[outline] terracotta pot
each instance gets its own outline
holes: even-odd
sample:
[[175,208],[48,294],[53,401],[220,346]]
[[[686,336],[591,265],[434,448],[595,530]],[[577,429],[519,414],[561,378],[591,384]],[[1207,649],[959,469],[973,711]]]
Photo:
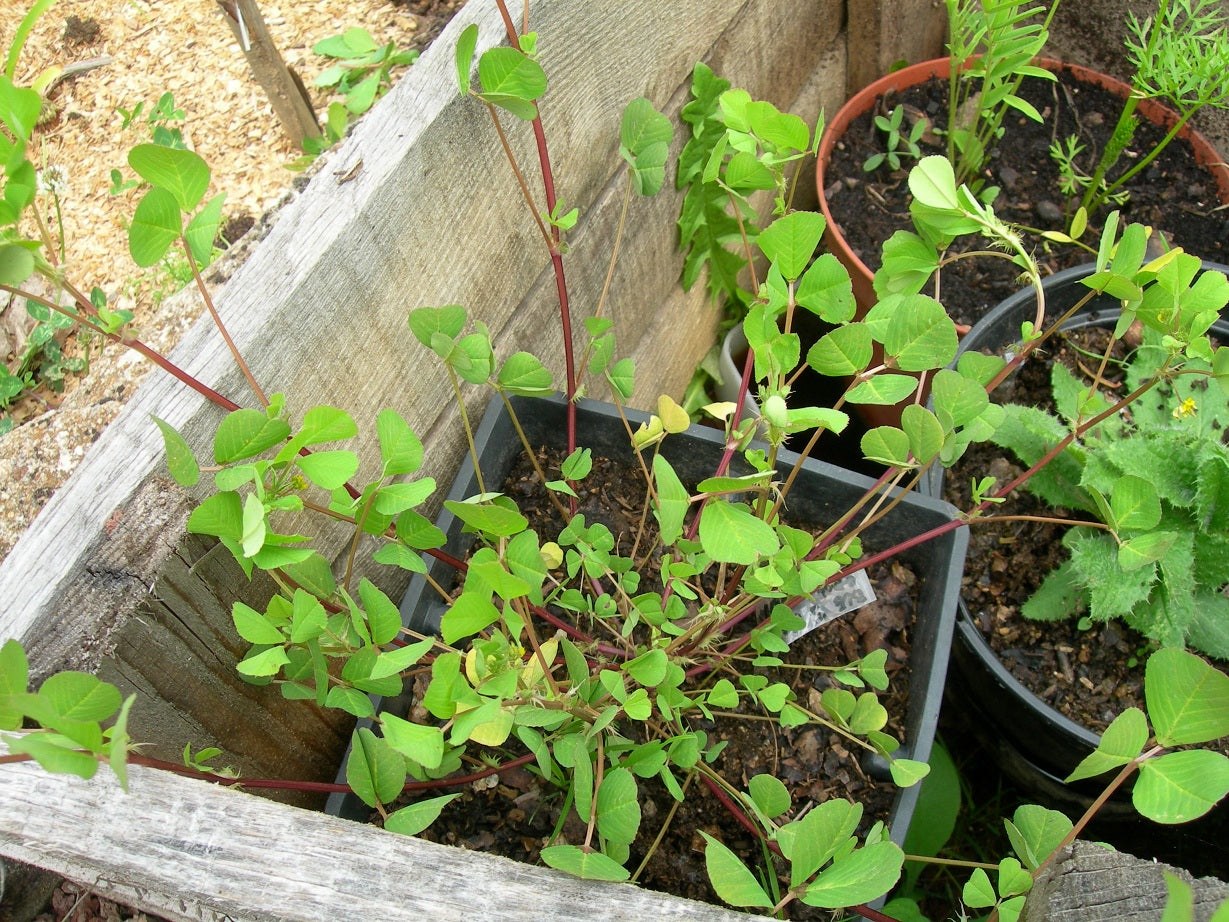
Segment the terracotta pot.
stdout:
[[[889,74],[868,85],[846,102],[827,126],[817,154],[817,185],[820,207],[827,223],[823,242],[849,271],[860,316],[877,301],[872,285],[873,273],[850,248],[841,231],[841,222],[831,212],[824,190],[836,177],[826,175],[834,147],[846,133],[853,121],[868,111],[889,91],[899,92],[918,85],[934,77],[946,79],[950,76],[951,58],[940,58],[909,66]],[[1188,125],[1177,135],[1191,144],[1197,162],[1206,167],[1216,180],[1222,201],[1229,203],[1229,169],[1209,141]],[[1038,57],[1035,63],[1053,72],[1067,72],[1080,81],[1100,86],[1124,100],[1132,92],[1129,85],[1105,74],[1081,66]],[[1179,118],[1173,111],[1151,100],[1142,100],[1136,110],[1139,115],[1165,128],[1172,127]]]

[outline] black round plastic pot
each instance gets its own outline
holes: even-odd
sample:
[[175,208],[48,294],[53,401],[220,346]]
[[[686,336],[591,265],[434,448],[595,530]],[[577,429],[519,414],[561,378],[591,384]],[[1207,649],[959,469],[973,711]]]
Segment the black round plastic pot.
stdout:
[[[1070,786],[1062,780],[1099,744],[1100,735],[1066,717],[1025,686],[1003,665],[981,632],[962,598],[959,605],[949,676],[948,696],[971,716],[964,724],[972,729],[997,762],[1002,773],[1034,799],[1058,809],[1082,811],[1103,788],[1103,782],[1094,780]],[[1036,309],[1036,295],[1030,287],[1003,301],[972,328],[962,342],[959,352],[974,351],[1003,354],[1019,342],[1021,322],[1032,319]],[[1047,316],[1061,316],[1089,292],[1080,282],[1095,269],[1090,264],[1059,272],[1044,281]],[[1122,312],[1118,300],[1101,294],[1092,299],[1064,324],[1064,329],[1114,325]],[[1140,819],[1128,802],[1118,802],[1103,808],[1100,819],[1136,822]],[[942,496],[943,469],[935,467],[927,478],[926,491],[935,497]],[[1229,344],[1229,308],[1210,332]],[[1229,267],[1205,261],[1204,269],[1229,273]]]
[[[900,755],[924,761],[929,759],[944,687],[956,605],[967,540],[965,529],[955,529],[902,553],[899,558],[919,575],[919,595],[912,644],[909,705]],[[800,522],[831,523],[873,484],[871,479],[819,461],[807,460],[790,494],[790,515]],[[951,521],[955,511],[950,505],[929,497],[910,494],[863,536],[869,547],[887,548]],[[474,438],[487,485],[501,483],[521,455],[521,444],[498,396],[489,405]],[[696,425],[686,432],[668,437],[661,449],[685,484],[693,485],[713,473],[724,446],[723,433]],[[577,443],[609,458],[631,460],[632,454],[624,424],[612,405],[581,400],[577,408]],[[558,443],[564,429],[565,407],[563,400],[513,398],[514,409],[531,445]],[[415,576],[400,606],[404,623],[422,633],[437,630],[444,608],[422,578]],[[889,820],[892,839],[902,845],[916,805],[919,785],[899,790]],[[473,536],[462,532],[460,521],[445,511],[437,523],[447,536],[446,552],[463,560]],[[335,794],[328,799],[327,811],[347,818],[365,820],[372,812],[356,796]],[[466,458],[447,496],[460,501],[479,492],[472,462]],[[431,577],[444,586],[452,583],[452,570],[437,560],[427,560]],[[411,702],[405,696],[376,703],[377,709],[404,716]],[[796,455],[782,450],[778,464],[783,472],[793,465]],[[633,426],[647,419],[647,415],[630,410],[624,411]],[[345,782],[344,762],[337,778]]]

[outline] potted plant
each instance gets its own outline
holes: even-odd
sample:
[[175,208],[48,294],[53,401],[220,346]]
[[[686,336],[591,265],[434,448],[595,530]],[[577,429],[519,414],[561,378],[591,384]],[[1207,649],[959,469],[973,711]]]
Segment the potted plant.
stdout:
[[[876,649],[834,664],[793,664],[829,676],[802,695],[764,670],[789,668],[790,634],[807,626],[790,601],[817,609],[816,592],[887,559],[923,560],[938,541],[958,553],[962,521],[923,501],[929,522],[906,524],[904,490],[929,463],[950,463],[993,431],[1003,414],[988,398],[985,363],[947,369],[957,347],[955,327],[937,300],[913,292],[886,297],[862,320],[853,320],[846,281],[815,255],[825,223],[815,212],[784,212],[754,237],[767,267],[743,326],[749,345],[743,391],[754,381],[762,415],[744,421],[740,405],[712,407],[721,434],[695,435],[678,403],[665,396],[637,427],[623,406],[634,386],[631,362],[616,359],[610,320],[594,314],[575,327],[563,273],[564,233],[574,218],[556,200],[537,102],[547,88],[532,33],[520,34],[501,2],[510,45],[485,52],[477,63],[479,91],[470,87],[476,33],[463,31],[456,52],[461,92],[528,123],[538,143],[546,202],[530,210],[556,273],[566,373],[562,398],[531,431],[523,402],[541,403],[557,391],[553,375],[528,352],[501,353],[492,331],[458,305],[416,308],[409,315],[411,339],[439,360],[456,393],[473,473],[444,504],[456,521],[445,532],[418,510],[436,488],[421,472],[424,446],[399,412],[386,409],[375,421],[379,459],[369,482],[354,485],[359,456],[333,446],[358,429],[350,414],[326,405],[290,416],[285,395],[266,395],[247,374],[263,408],[240,408],[164,358],[159,363],[225,409],[204,469],[185,438],[161,422],[170,474],[187,485],[210,473],[213,488],[189,519],[192,531],[217,537],[247,571],[268,570],[282,590],[260,609],[240,602],[231,611],[236,634],[250,646],[238,669],[253,682],[379,723],[358,728],[346,773],[348,787],[398,832],[420,832],[456,798],[439,789],[487,780],[530,765],[576,818],[567,840],[540,849],[543,862],[587,878],[622,880],[643,822],[640,783],[654,777],[678,801],[692,776],[753,833],[763,884],[730,847],[708,835],[703,844],[708,875],[719,897],[735,905],[770,908],[851,906],[880,897],[898,877],[905,854],[880,822],[859,830],[862,808],[842,798],[792,798],[771,771],[730,779],[719,772],[723,746],[707,732],[720,710],[754,706],[779,733],[810,724],[876,756],[883,771],[906,788],[926,775],[924,726],[903,750],[885,729],[891,716],[879,699],[888,655]],[[89,775],[105,759],[122,779],[132,755],[119,690],[86,673],[63,673],[30,694],[21,646],[4,644],[1,723],[12,758],[34,758],[50,770]],[[200,229],[201,163],[192,152],[145,149],[130,162],[151,185],[132,226],[133,249],[148,258],[178,240],[191,260]],[[899,425],[874,428],[861,440],[864,454],[887,468],[878,480],[827,478],[820,496],[804,489],[805,458],[824,433],[846,426],[845,403],[890,404],[914,395]],[[583,510],[593,467],[616,444],[593,423],[581,398],[582,368],[610,390],[637,492],[625,534]],[[1013,248],[1013,233],[936,157],[915,170],[916,221],[934,237],[973,227]],[[464,399],[467,385],[491,387],[507,416],[485,416],[482,425],[506,457],[512,431],[526,454],[528,490],[559,523],[532,528],[513,492],[486,469]],[[721,101],[732,115],[726,141],[772,175],[777,153],[759,143],[766,138],[811,141],[800,121],[735,91]],[[663,182],[670,127],[645,99],[625,111],[620,143],[632,188],[649,194]],[[1162,709],[1138,746],[1101,754],[1109,763],[1165,782],[1177,769],[1166,748],[1220,731],[1219,716],[1191,728]],[[806,364],[823,374],[853,379],[835,406],[797,406],[790,385],[803,360],[791,321],[804,310],[835,324],[807,353]],[[442,605],[435,636],[430,619],[408,619],[354,564],[369,551],[372,562],[420,574]],[[1034,872],[1079,829],[1043,813],[1016,817],[1021,859]],[[1170,699],[1200,700],[1225,678],[1194,658],[1157,665]],[[1015,858],[1002,861],[987,904],[983,867],[969,905],[1018,904],[1032,877]],[[336,572],[308,540],[305,512],[347,523],[352,538]],[[8,238],[0,251],[1,287],[13,291],[34,269],[34,245]],[[1151,805],[1165,822],[1197,813],[1210,788],[1196,785],[1198,796]],[[1112,229],[1103,244],[1120,252],[1098,284],[1106,288],[1136,283]],[[417,708],[405,717],[377,711],[370,697],[399,695],[409,682]],[[945,565],[919,589],[946,610]],[[186,752],[187,772],[208,777],[213,754]],[[536,441],[550,432],[560,449],[554,461],[540,461]],[[786,436],[804,429],[815,433],[798,455],[783,448]],[[82,295],[76,310],[91,325],[107,319]],[[891,274],[918,273],[915,262],[889,253]],[[427,569],[423,553],[458,577],[451,586]],[[934,632],[932,676],[942,670],[942,630]],[[695,469],[699,442],[714,450],[716,464]],[[923,407],[917,374],[930,380],[934,410]],[[472,535],[472,553],[461,559],[460,531]],[[1019,252],[1036,287],[1037,266]]]
[[[959,180],[973,183],[982,195],[994,197],[1001,217],[1030,231],[1035,246],[1078,239],[1091,221],[1098,222],[1109,204],[1123,205],[1133,190],[1136,194],[1134,219],[1159,227],[1208,258],[1218,258],[1215,248],[1225,233],[1215,222],[1200,232],[1187,219],[1166,221],[1152,212],[1162,205],[1142,203],[1149,183],[1130,183],[1141,171],[1151,169],[1176,174],[1187,163],[1169,144],[1177,137],[1190,146],[1197,166],[1191,181],[1166,180],[1215,204],[1229,200],[1229,176],[1212,146],[1188,125],[1192,115],[1204,106],[1222,107],[1229,97],[1222,64],[1226,56],[1222,12],[1213,4],[1182,5],[1161,1],[1156,14],[1141,22],[1131,15],[1127,52],[1136,73],[1130,85],[1083,67],[1041,58],[1055,4],[1030,7],[1020,2],[961,3],[948,2],[951,56],[904,67],[863,88],[842,107],[828,125],[816,160],[820,205],[829,223],[825,243],[849,268],[859,306],[874,304],[878,287],[873,281],[878,244],[851,243],[846,232],[859,231],[869,213],[901,214],[907,209],[897,201],[904,186],[898,169],[939,146],[954,165]],[[945,300],[965,323],[975,322],[985,305],[984,290],[991,284],[1006,297],[1013,285],[1009,275],[987,279],[979,267],[977,279],[965,283],[979,293],[963,295],[951,287],[960,276],[950,271]],[[1113,107],[1093,118],[1071,121],[1071,102],[1104,91],[1111,95],[1099,105]],[[909,106],[893,100],[933,79],[939,87],[929,110],[924,100]],[[1087,137],[1101,115],[1112,143]],[[851,125],[869,118],[871,135],[849,134]],[[1007,160],[1013,150],[1028,151],[1026,166]],[[894,224],[890,218],[870,234],[886,238]],[[1057,76],[1069,87],[1057,93],[1051,85]],[[1120,156],[1128,149],[1137,152],[1127,161]],[[1076,257],[1074,250],[1057,267]]]
[[[1169,323],[1156,288],[1145,300],[1089,294],[1098,266],[1089,264],[1052,275],[1044,283],[1048,305],[1064,317],[1064,334],[1098,329],[1106,342],[1138,317],[1144,325],[1129,347],[1105,363],[1073,346],[1075,373],[1056,360],[1049,375],[1037,368],[1036,385],[1057,404],[1053,412],[1042,409],[1020,381],[1018,397],[1030,405],[1006,404],[1007,418],[991,439],[1026,468],[1066,441],[1044,473],[1030,480],[1026,489],[1044,504],[1018,518],[1010,505],[998,509],[1022,553],[1063,545],[1063,564],[1048,574],[1036,573],[1036,590],[1004,588],[1002,561],[1009,547],[988,548],[1003,533],[987,521],[973,542],[984,549],[967,575],[953,655],[953,689],[985,718],[974,722],[1008,772],[1026,789],[1055,803],[1085,804],[1096,794],[1089,786],[1069,788],[1060,782],[1099,742],[1101,732],[1121,706],[1123,693],[1139,691],[1144,650],[1154,646],[1187,646],[1221,662],[1229,653],[1219,590],[1225,577],[1216,561],[1222,537],[1207,517],[1219,515],[1213,495],[1224,450],[1220,431],[1229,404],[1204,355],[1188,356],[1182,374],[1139,397],[1129,417],[1113,417],[1073,441],[1067,437],[1088,418],[1106,411],[1111,387],[1133,390],[1173,358],[1161,343]],[[1035,295],[1029,290],[1003,302],[974,327],[962,344],[962,352],[999,354],[1017,348],[1020,326],[1035,314]],[[1223,341],[1229,324],[1215,313],[1225,307],[1224,266],[1204,263],[1201,287],[1216,294],[1200,303],[1200,325]],[[1177,274],[1194,277],[1200,261],[1183,254],[1153,264],[1170,288]],[[1028,639],[1011,627],[1021,616],[1038,622]],[[1099,369],[1104,386],[1089,387],[1084,371]],[[967,477],[957,468],[948,485],[963,491]],[[934,473],[929,487],[937,496],[943,492],[943,474]],[[1055,662],[1037,670],[1058,647],[1069,666]],[[1136,459],[1126,470],[1121,464],[1126,454]],[[1061,640],[1050,636],[1067,621]],[[1112,491],[1099,477],[1113,476]]]

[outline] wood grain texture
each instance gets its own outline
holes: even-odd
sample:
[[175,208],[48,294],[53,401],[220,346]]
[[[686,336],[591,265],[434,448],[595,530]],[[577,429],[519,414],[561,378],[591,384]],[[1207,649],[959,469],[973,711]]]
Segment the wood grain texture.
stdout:
[[1213,878],[1195,879],[1186,871],[1111,850],[1091,842],[1077,841],[1059,855],[1034,883],[1019,922],[1155,922],[1160,919],[1167,900],[1166,871],[1175,874],[1193,888],[1195,902],[1194,922],[1207,922],[1217,907],[1229,899],[1229,885]]
[[195,922],[312,922],[355,919],[448,922],[452,920],[628,920],[698,920],[728,922],[762,918],[619,884],[588,882],[554,871],[407,837],[135,766],[127,795],[106,768],[89,781],[47,774],[31,763],[0,765],[0,855],[53,870],[130,905],[173,919]]

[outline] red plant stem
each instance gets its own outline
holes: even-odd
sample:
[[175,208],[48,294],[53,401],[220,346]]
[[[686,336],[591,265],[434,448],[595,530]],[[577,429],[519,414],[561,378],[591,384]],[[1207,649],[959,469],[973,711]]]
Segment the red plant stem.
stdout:
[[[565,361],[567,409],[567,442],[569,454],[576,449],[575,401],[577,386],[569,298],[563,264],[559,226],[551,224],[549,249],[556,282]],[[554,215],[557,202],[553,172],[543,126],[539,112],[531,122],[541,168],[547,215]],[[504,0],[496,0],[511,46],[519,50],[521,46],[516,26],[510,15]],[[534,102],[536,113],[539,106]]]
[[107,339],[134,350],[177,379],[199,393],[218,406],[229,411],[240,409],[239,405],[215,391],[175,364],[171,360],[139,340],[125,337],[117,333],[110,332],[88,319],[67,310],[57,303],[15,287],[0,283],[0,289],[14,295],[40,304],[87,326]]

